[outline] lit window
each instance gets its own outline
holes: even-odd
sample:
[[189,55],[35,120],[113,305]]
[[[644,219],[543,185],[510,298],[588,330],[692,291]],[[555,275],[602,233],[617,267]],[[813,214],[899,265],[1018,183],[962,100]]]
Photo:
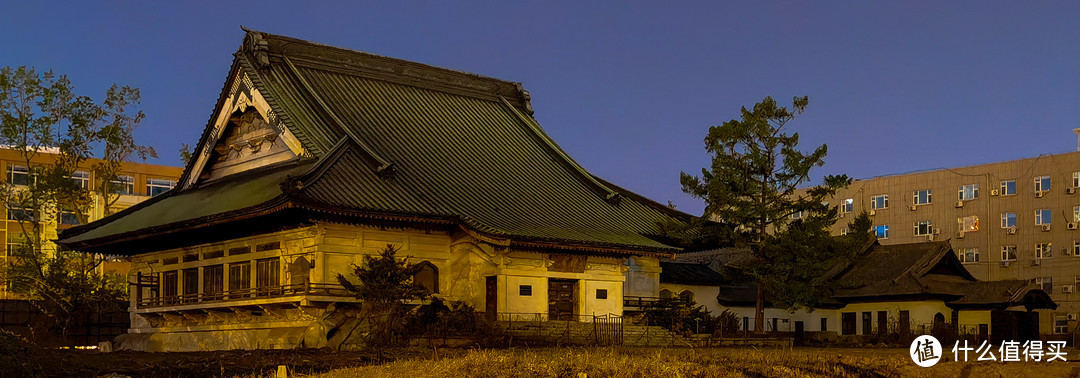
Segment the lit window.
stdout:
[[853,212],[853,199],[851,198],[846,198],[848,199],[844,199],[841,205],[841,210],[840,208],[841,213],[849,213]]
[[1002,245],[1001,248],[1001,260],[1006,261],[1015,261],[1017,258],[1016,253],[1017,249],[1015,245]]
[[841,235],[848,235],[850,233],[850,229],[845,227],[846,228],[842,228],[841,233]]
[[7,169],[7,173],[8,183],[15,185],[26,186],[29,182],[29,168],[25,166],[13,165],[8,165]]
[[150,196],[156,196],[165,192],[171,189],[176,185],[176,181],[171,180],[159,179],[147,179],[147,188],[146,193]]
[[1068,333],[1068,321],[1067,316],[1055,316],[1054,321],[1054,334],[1064,334]]
[[914,236],[922,236],[931,235],[933,231],[932,221],[918,221],[914,223]]
[[883,195],[876,195],[871,197],[871,208],[875,210],[880,209],[884,209],[888,208],[888,204],[889,200],[887,194]]
[[887,225],[879,225],[874,227],[875,235],[876,233],[877,238],[882,239],[888,239],[889,235],[889,226]]
[[1042,287],[1040,288],[1048,293],[1052,293],[1052,277],[1035,277],[1035,284]]
[[1047,225],[1051,224],[1052,217],[1052,213],[1050,209],[1041,209],[1035,211],[1035,225]]
[[1017,223],[1017,213],[1001,213],[1001,227],[1003,228],[1016,227]]
[[1080,222],[1080,206],[1074,206],[1074,222]]
[[1043,243],[1037,243],[1035,251],[1035,259],[1043,259],[1052,257],[1052,242],[1045,242]]
[[83,189],[89,189],[90,173],[85,171],[76,171],[72,173],[71,177],[77,186]]
[[959,200],[963,201],[976,199],[978,196],[978,184],[970,184],[966,185],[960,186],[958,192]]
[[932,199],[931,196],[931,191],[932,190],[928,189],[923,190],[915,191],[913,197],[913,203],[916,205],[921,205],[930,204]]
[[1000,184],[1000,195],[1016,195],[1016,180],[1002,180]]
[[978,248],[961,248],[956,252],[960,262],[965,263],[972,263],[979,262],[979,253]]
[[979,230],[979,221],[977,216],[970,216],[958,218],[958,232],[970,232]]
[[126,195],[130,195],[134,194],[134,177],[127,175],[118,175],[114,180],[110,180],[109,184],[110,186],[110,191],[115,194]]
[[1039,176],[1034,179],[1035,191],[1039,193],[1046,192],[1051,190],[1051,180],[1050,176]]

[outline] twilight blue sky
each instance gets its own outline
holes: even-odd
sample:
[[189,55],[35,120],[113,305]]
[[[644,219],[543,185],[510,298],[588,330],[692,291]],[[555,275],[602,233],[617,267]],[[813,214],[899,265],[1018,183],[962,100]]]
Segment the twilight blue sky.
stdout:
[[98,5],[59,5],[36,2],[7,3],[0,14],[0,66],[29,65],[70,75],[78,93],[100,98],[111,82],[141,88],[146,119],[137,133],[139,141],[157,148],[161,157],[154,163],[179,165],[177,149],[182,141],[194,145],[206,122],[243,34],[239,26],[520,82],[532,93],[536,116],[549,134],[582,165],[603,178],[662,202],[673,200],[681,210],[699,214],[704,204],[681,193],[678,171],[697,172],[709,162],[701,144],[708,127],[737,116],[739,107],[751,105],[768,95],[786,101],[797,94],[811,96],[807,113],[790,125],[801,134],[804,150],[825,142],[830,146],[826,165],[813,175],[844,173],[860,178],[914,170],[992,162],[1075,150],[1076,109],[1080,99],[1080,2],[1027,2],[963,1],[894,2],[866,1],[689,3],[666,7],[655,1],[596,4],[563,1],[462,3],[425,1],[381,2],[297,2],[171,2],[103,2]]

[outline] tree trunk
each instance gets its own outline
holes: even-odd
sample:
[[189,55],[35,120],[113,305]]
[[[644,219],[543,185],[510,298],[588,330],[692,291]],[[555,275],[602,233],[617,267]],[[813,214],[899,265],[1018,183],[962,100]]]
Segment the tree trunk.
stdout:
[[765,290],[765,286],[763,282],[759,282],[757,285],[756,304],[755,313],[755,325],[754,334],[763,334],[765,321],[764,316]]

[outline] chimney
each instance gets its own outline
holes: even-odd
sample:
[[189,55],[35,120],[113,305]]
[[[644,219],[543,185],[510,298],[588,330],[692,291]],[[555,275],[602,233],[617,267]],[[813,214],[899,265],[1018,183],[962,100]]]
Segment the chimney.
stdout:
[[1080,152],[1080,128],[1077,128],[1073,129],[1073,132],[1076,133],[1078,138],[1077,151]]

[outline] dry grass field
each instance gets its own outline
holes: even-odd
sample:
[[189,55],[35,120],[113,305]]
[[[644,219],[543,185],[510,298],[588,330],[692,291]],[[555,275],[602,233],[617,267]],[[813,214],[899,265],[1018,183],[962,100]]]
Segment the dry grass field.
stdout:
[[951,362],[944,361],[930,368],[921,368],[914,364],[903,349],[843,349],[797,348],[793,350],[726,348],[699,349],[681,348],[540,348],[525,349],[476,350],[459,353],[434,361],[430,358],[408,359],[377,365],[340,369],[312,376],[321,378],[360,377],[416,378],[423,377],[813,377],[1018,377],[1029,376],[1056,377],[1075,376],[1080,369],[1080,362],[1027,363]]

